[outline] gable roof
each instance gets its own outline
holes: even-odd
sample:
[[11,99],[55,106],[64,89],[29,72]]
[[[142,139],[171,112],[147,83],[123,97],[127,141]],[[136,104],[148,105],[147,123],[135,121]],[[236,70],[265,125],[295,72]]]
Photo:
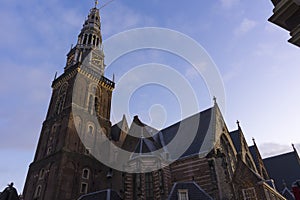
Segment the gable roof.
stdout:
[[123,130],[121,129],[128,128],[128,124],[125,116],[124,114],[122,120],[111,127],[111,139],[114,141],[118,141],[120,140],[121,132],[124,131],[122,132],[127,132],[127,130]]
[[175,159],[198,155],[204,157],[213,150],[214,147],[221,135],[221,131],[215,131],[218,130],[222,130],[225,124],[222,116],[217,104],[212,107],[203,111],[186,118],[160,131],[148,126],[139,120],[137,116],[135,117],[130,127],[129,131],[122,148],[128,151],[138,153],[152,152],[159,149],[169,154],[169,159]]
[[109,189],[105,190],[103,190],[96,192],[90,193],[82,196],[77,200],[121,200],[121,198],[116,191]]
[[168,198],[168,200],[178,200],[178,190],[187,190],[188,194],[188,199],[191,200],[200,200],[198,199],[205,200],[213,200],[213,198],[202,189],[197,183],[193,182],[178,182],[174,184]]
[[299,157],[297,153],[298,152],[294,150],[294,151],[276,156],[263,159],[263,161],[267,170],[269,174],[270,178],[274,179],[276,187],[278,191],[282,192],[285,186],[284,186],[283,182],[285,182],[286,186],[291,190],[291,185],[292,187],[293,182],[300,178],[300,162]]

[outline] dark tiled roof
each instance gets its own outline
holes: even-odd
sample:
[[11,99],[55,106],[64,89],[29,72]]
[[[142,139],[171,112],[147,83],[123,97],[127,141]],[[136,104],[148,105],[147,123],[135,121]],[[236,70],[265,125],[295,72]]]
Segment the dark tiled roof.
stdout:
[[254,161],[257,168],[258,170],[259,168],[259,155],[257,155],[257,152],[254,145],[250,146],[249,145],[249,150],[252,157]]
[[117,192],[109,189],[100,191],[92,193],[90,193],[82,196],[77,200],[122,200],[120,196],[119,196]]
[[[216,123],[209,123],[216,118],[213,113],[216,107],[213,107],[196,114],[195,114],[160,131],[148,126],[140,121],[137,116],[134,119],[129,131],[130,135],[127,136],[126,143],[129,144],[129,140],[134,141],[132,144],[136,144],[133,150],[136,153],[146,153],[155,151],[163,148],[163,152],[170,153],[171,160],[172,158],[185,157],[200,154],[207,155],[211,151],[214,146],[215,140],[215,129],[211,126],[216,126]],[[186,149],[178,151],[179,147],[185,143]],[[191,137],[189,142],[188,139],[188,134],[195,134],[195,137]],[[125,150],[130,151],[130,148],[125,146],[124,144]],[[131,138],[131,134],[137,137],[135,138]],[[178,136],[180,139],[176,138],[176,140],[173,139]],[[172,145],[168,145],[171,143],[172,141]]]
[[[121,121],[111,127],[111,139],[114,141],[119,141],[121,134],[122,129],[121,131],[121,129],[124,127],[128,127],[127,121],[125,117],[125,115],[123,115],[123,117]],[[126,130],[123,130],[124,131],[126,132]]]
[[230,131],[230,136],[234,145],[235,148],[237,152],[241,152],[241,147],[242,149],[240,135],[240,130],[236,130],[231,132]]
[[[162,130],[162,134],[163,140],[166,145],[170,143],[176,135],[177,134],[181,132],[184,134],[189,134],[192,132],[196,131],[196,134],[194,139],[191,144],[187,149],[182,155],[181,157],[185,157],[191,155],[197,154],[199,153],[205,139],[205,138],[209,132],[208,130],[209,130],[210,123],[212,119],[213,108],[210,108],[185,119],[169,127]],[[181,141],[178,141],[178,145],[173,145],[174,148],[176,148],[181,145]],[[176,149],[167,149],[170,151],[175,153]],[[210,149],[205,149],[208,150],[212,150]]]
[[274,179],[276,187],[279,192],[282,192],[284,188],[283,181],[285,182],[287,187],[291,190],[292,183],[298,179],[300,179],[300,164],[299,157],[296,151],[295,151],[288,153],[268,158],[267,158],[263,160],[266,168],[269,174],[270,178]]
[[178,200],[178,190],[182,189],[188,191],[188,199],[191,200],[213,200],[197,183],[193,182],[178,182],[174,184],[168,198],[168,200]]

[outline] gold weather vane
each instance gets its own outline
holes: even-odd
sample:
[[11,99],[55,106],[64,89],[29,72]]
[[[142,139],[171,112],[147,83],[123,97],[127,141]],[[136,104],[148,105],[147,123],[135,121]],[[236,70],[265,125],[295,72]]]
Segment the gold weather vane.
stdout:
[[95,0],[95,8],[96,8],[99,2],[98,0]]

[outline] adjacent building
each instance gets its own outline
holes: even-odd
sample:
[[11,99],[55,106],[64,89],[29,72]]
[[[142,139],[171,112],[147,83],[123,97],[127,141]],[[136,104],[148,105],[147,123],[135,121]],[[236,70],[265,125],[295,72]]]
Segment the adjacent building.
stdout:
[[298,0],[271,0],[274,6],[273,13],[273,14],[269,19],[269,21],[285,29],[290,32],[291,37],[288,41],[293,44],[299,47],[300,47],[300,1]]

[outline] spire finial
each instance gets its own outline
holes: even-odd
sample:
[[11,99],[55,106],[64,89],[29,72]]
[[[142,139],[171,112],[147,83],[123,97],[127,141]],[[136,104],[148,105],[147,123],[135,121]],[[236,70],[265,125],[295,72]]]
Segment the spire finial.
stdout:
[[239,130],[240,128],[240,121],[238,119],[237,122],[236,122],[238,126]]
[[215,95],[213,98],[214,104],[217,104],[217,99]]
[[96,8],[99,2],[98,0],[95,0],[95,8]]
[[293,150],[296,152],[296,149],[294,144],[292,143]]
[[256,145],[255,139],[256,138],[252,137],[253,144]]

